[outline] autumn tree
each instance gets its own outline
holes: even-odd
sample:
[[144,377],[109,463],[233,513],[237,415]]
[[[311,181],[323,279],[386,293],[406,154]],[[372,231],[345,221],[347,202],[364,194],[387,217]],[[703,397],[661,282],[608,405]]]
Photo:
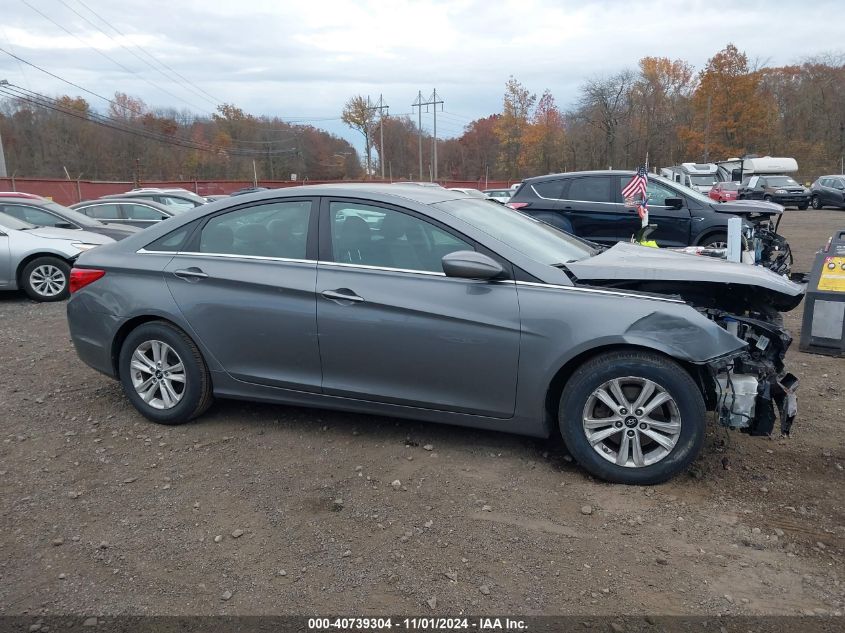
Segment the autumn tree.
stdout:
[[695,86],[693,67],[683,60],[673,60],[663,57],[645,57],[639,61],[639,72],[629,93],[631,108],[631,124],[633,143],[632,152],[635,157],[648,155],[651,165],[670,165],[683,159],[683,150],[677,133],[681,126],[689,125],[690,100]]
[[741,156],[750,152],[770,150],[759,145],[766,137],[766,131],[772,119],[776,104],[762,89],[762,73],[750,69],[747,56],[736,48],[732,43],[710,59],[699,75],[699,84],[692,99],[693,120],[691,126],[684,134],[689,152],[693,157],[708,161],[715,157]]
[[368,99],[361,95],[355,95],[348,100],[344,106],[341,118],[346,125],[362,134],[365,140],[366,174],[369,178],[372,171],[372,159],[371,155],[372,145],[372,141],[371,134],[375,119],[375,111],[370,105]]
[[503,102],[503,110],[496,122],[495,129],[500,145],[500,162],[504,175],[511,180],[519,177],[519,160],[522,149],[523,139],[536,98],[530,91],[512,76],[506,81],[506,87]]
[[532,119],[525,132],[520,160],[521,172],[533,175],[562,171],[565,163],[565,140],[563,116],[558,108],[550,91],[546,90],[539,100]]

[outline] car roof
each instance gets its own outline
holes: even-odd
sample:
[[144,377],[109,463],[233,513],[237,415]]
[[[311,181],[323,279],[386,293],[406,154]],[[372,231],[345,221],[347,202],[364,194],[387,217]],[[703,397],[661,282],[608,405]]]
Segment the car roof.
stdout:
[[73,210],[81,207],[102,204],[116,203],[127,204],[135,203],[145,205],[173,216],[173,211],[167,206],[146,198],[133,198],[115,195],[77,203],[71,206]]
[[397,183],[388,184],[374,183],[337,183],[331,184],[307,185],[275,189],[237,196],[245,201],[271,199],[280,197],[311,196],[365,197],[374,194],[386,199],[391,198],[402,199],[426,205],[456,199],[466,199],[466,195],[441,187],[421,186],[413,184]]
[[29,193],[12,191],[4,191],[0,193],[0,198],[30,199],[35,200],[46,200],[43,197],[38,195]]
[[[531,184],[532,183],[558,179],[566,177],[591,176],[596,175],[624,175],[629,176],[636,172],[635,168],[627,170],[595,170],[587,171],[565,172],[545,175],[528,178],[523,180],[523,183]],[[657,174],[648,173],[649,176],[657,176]]]
[[113,194],[108,194],[102,198],[143,198],[148,195],[166,195],[171,197],[184,198],[194,201],[203,199],[203,197],[188,191],[174,190],[170,191],[158,189],[145,189]]

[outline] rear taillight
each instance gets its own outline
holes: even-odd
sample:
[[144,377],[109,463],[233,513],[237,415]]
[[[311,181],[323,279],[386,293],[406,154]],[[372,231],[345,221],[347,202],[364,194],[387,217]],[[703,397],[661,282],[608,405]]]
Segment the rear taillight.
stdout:
[[510,202],[505,205],[506,206],[514,210],[518,210],[522,208],[527,207],[529,203],[523,202]]
[[69,286],[70,292],[74,293],[95,281],[103,277],[106,273],[106,271],[98,269],[94,269],[72,268],[70,273]]

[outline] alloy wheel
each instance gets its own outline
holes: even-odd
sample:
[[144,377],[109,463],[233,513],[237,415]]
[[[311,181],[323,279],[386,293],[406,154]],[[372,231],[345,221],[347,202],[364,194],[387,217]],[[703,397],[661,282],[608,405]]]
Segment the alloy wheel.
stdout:
[[652,465],[660,461],[670,454],[679,440],[681,429],[681,416],[675,399],[658,383],[642,377],[628,376],[609,380],[593,391],[583,408],[582,423],[584,432],[592,448],[607,461],[623,467],[638,468]]
[[30,274],[29,281],[32,288],[38,295],[51,298],[57,296],[63,292],[67,283],[66,277],[62,270],[51,264],[45,264],[35,267]]
[[139,397],[152,408],[163,410],[171,409],[179,403],[185,393],[186,381],[186,371],[181,359],[172,347],[160,340],[149,340],[140,344],[132,354],[130,367],[132,384]]

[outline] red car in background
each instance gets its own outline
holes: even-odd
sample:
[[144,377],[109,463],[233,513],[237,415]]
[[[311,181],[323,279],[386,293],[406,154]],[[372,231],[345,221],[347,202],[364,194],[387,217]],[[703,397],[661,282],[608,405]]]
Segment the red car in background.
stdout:
[[741,183],[729,182],[718,182],[713,185],[708,194],[710,198],[718,202],[724,202],[736,200],[738,199],[738,190]]

